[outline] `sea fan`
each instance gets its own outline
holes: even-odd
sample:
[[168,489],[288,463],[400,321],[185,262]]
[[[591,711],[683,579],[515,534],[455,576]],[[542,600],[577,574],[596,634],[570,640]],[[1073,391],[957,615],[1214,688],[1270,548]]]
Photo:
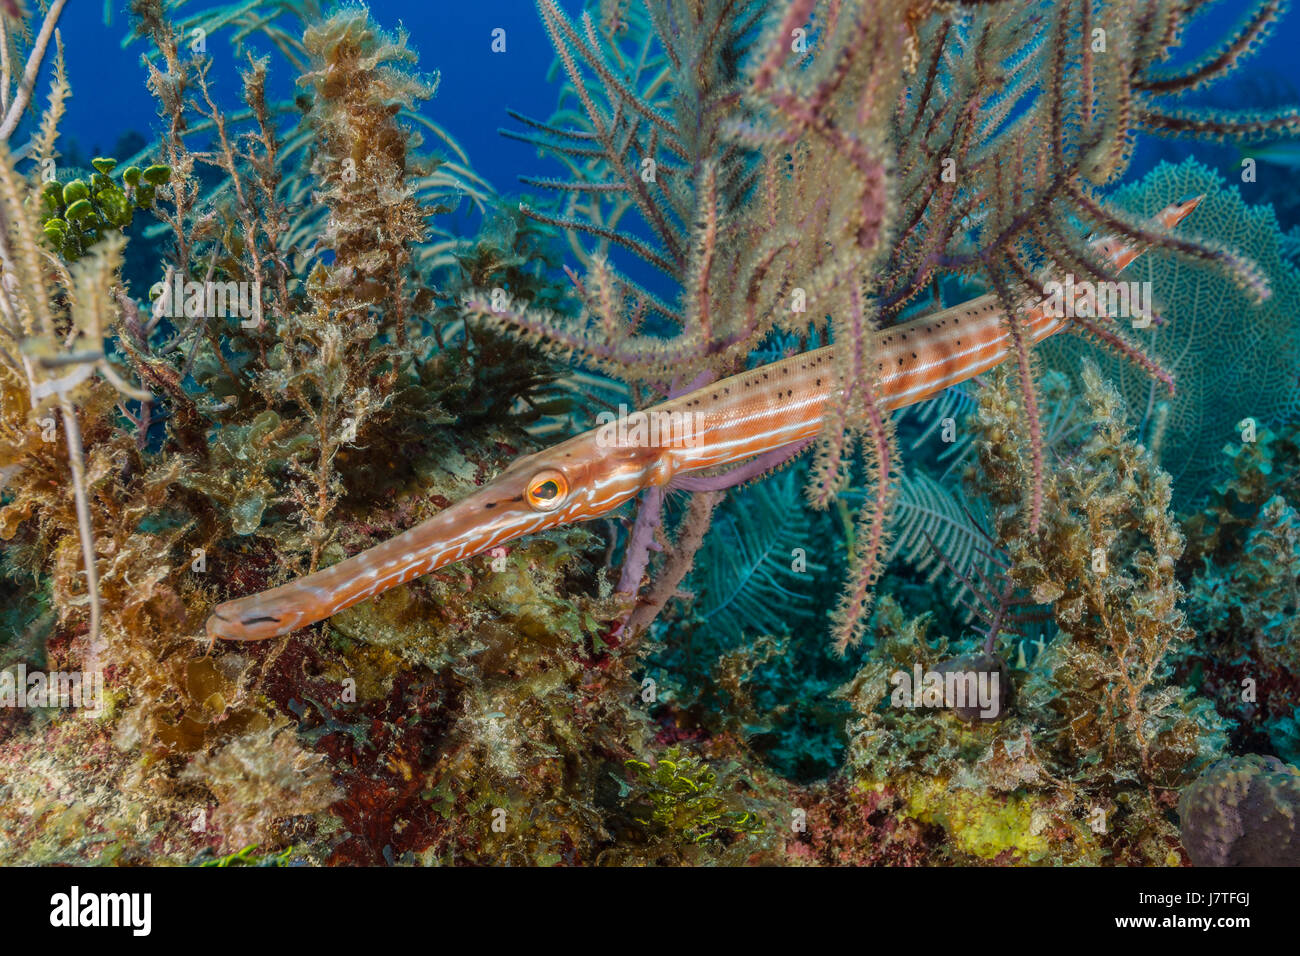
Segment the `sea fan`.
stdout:
[[802,506],[800,486],[805,468],[795,468],[733,494],[715,515],[713,530],[697,558],[697,570],[689,581],[699,596],[694,615],[711,629],[730,636],[791,633],[801,628],[818,628],[818,603],[814,598],[815,582],[824,581],[830,555],[817,553],[822,548],[833,547],[833,538],[813,527],[816,515]]
[[[1223,445],[1242,441],[1239,423],[1248,418],[1276,429],[1300,412],[1300,322],[1300,270],[1283,256],[1281,232],[1271,206],[1247,206],[1236,188],[1227,188],[1219,174],[1192,159],[1177,165],[1161,164],[1139,182],[1118,191],[1115,204],[1137,217],[1148,215],[1163,205],[1189,195],[1206,196],[1187,225],[1204,239],[1230,247],[1253,260],[1271,293],[1260,301],[1210,265],[1190,262],[1156,249],[1133,265],[1125,278],[1150,283],[1170,321],[1140,331],[1144,349],[1176,377],[1179,388],[1172,397],[1120,357],[1096,356],[1103,376],[1117,387],[1138,423],[1139,434],[1174,478],[1179,498],[1188,505],[1223,474]],[[1058,339],[1043,346],[1048,363],[1062,370],[1077,369],[1083,354],[1097,354],[1075,339]]]

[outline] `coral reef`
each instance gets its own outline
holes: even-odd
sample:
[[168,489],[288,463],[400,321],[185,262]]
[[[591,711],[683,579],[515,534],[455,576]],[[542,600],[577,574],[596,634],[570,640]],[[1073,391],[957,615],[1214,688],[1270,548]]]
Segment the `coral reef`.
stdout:
[[[1052,469],[1041,532],[1032,534],[1021,501],[1022,458],[1032,453],[1027,437],[1015,429],[1017,398],[1005,373],[982,391],[972,425],[980,466],[971,476],[982,494],[997,505],[996,541],[1007,557],[1006,579],[1052,610],[1057,635],[1032,662],[1015,667],[964,662],[947,639],[928,637],[929,614],[908,621],[895,603],[881,605],[874,646],[863,669],[841,691],[860,716],[853,725],[849,763],[862,781],[890,790],[916,820],[945,828],[952,857],[1025,862],[1138,862],[1162,864],[1178,857],[1177,835],[1164,817],[1181,787],[1224,746],[1222,723],[1209,704],[1170,682],[1174,653],[1192,637],[1179,604],[1183,593],[1174,571],[1184,543],[1169,510],[1170,480],[1125,433],[1122,402],[1091,366],[1084,371],[1087,427]],[[980,721],[896,704],[889,677],[914,668],[942,673],[947,669],[998,671],[1015,683],[1010,709],[1000,721]]]
[[[601,3],[575,19],[552,0],[537,2],[563,78],[556,115],[513,130],[565,171],[526,178],[527,202],[498,197],[439,122],[438,75],[422,73],[409,37],[356,4],[325,11],[313,0],[256,0],[191,14],[172,0],[131,0],[134,34],[158,109],[157,139],[74,170],[58,149],[68,82],[53,0],[26,29],[0,38],[21,73],[0,94],[0,667],[102,676],[97,718],[49,705],[0,710],[0,863],[209,865],[666,864],[918,865],[1235,863],[1261,859],[1260,841],[1294,852],[1295,770],[1259,755],[1213,764],[1229,748],[1295,758],[1300,742],[1296,609],[1300,585],[1300,444],[1295,409],[1297,276],[1277,220],[1189,161],[1122,186],[1139,132],[1252,142],[1298,129],[1296,110],[1229,113],[1164,104],[1231,71],[1269,32],[1279,5],[1260,2],[1217,54],[1178,71],[1168,65],[1196,12],[1183,3],[1144,0],[1138,19],[1124,4],[894,0]],[[838,382],[816,442],[672,489],[648,488],[629,516],[552,530],[447,566],[274,641],[208,642],[201,629],[213,606],[331,566],[434,515],[609,405],[642,405],[831,341]],[[882,347],[894,326],[980,294],[1000,314],[1008,365],[906,417],[881,402]],[[1140,251],[1162,309],[1145,331],[1101,315],[1069,318],[1084,346],[1035,347],[1019,308],[1049,274],[1115,280],[1088,232]],[[997,683],[986,703],[896,699],[897,674]],[[1151,213],[1189,191],[1206,197],[1187,234],[1150,225]],[[185,40],[195,28],[237,44],[239,77]],[[1249,373],[1257,386],[1225,400],[1223,380]],[[32,103],[38,75],[51,83],[43,109]]]
[[1300,658],[1295,610],[1300,604],[1300,550],[1295,505],[1300,498],[1300,430],[1288,423],[1277,433],[1264,425],[1252,441],[1228,444],[1222,454],[1231,475],[1214,487],[1201,509],[1185,520],[1190,545],[1182,563],[1182,573],[1189,582],[1191,622],[1201,636],[1197,644],[1180,652],[1178,670],[1183,682],[1212,698],[1220,712],[1233,723],[1232,740],[1236,748],[1275,755],[1292,762],[1297,758],[1295,716],[1300,704]]

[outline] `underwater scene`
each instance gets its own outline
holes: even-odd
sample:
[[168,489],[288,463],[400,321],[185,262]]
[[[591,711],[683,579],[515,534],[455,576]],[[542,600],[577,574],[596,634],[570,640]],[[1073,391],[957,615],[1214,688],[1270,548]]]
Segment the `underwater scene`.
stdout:
[[1196,867],[1300,865],[1300,11],[1281,0],[233,0],[0,0],[0,864],[113,867],[468,866]]

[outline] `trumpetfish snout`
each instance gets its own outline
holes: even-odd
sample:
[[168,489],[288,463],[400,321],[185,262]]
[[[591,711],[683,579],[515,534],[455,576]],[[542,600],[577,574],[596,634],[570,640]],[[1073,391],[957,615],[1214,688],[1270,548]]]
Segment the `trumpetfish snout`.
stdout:
[[216,606],[206,624],[208,637],[251,642],[276,637],[328,617],[371,596],[452,563],[477,555],[512,539],[603,514],[637,494],[649,484],[662,483],[672,475],[659,450],[605,444],[599,432],[590,432],[514,463],[484,487],[408,531],[345,560],[287,584]]

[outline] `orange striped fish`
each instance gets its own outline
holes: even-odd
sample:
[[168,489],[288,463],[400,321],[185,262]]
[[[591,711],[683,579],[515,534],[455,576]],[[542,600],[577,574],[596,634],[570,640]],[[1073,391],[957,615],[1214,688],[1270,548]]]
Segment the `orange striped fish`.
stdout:
[[[632,416],[636,421],[605,424],[510,465],[488,485],[416,527],[341,562],[278,587],[217,606],[206,624],[211,638],[258,640],[279,636],[324,619],[363,600],[449,564],[474,556],[521,536],[604,515],[645,489],[701,470],[739,462],[808,441],[819,433],[826,404],[837,384],[831,345],[745,372],[677,397]],[[1009,334],[995,296],[990,295],[884,330],[879,340],[878,371],[883,404],[890,410],[911,405],[996,366],[1009,355]],[[1055,333],[1071,320],[1052,315],[1045,300],[1026,311],[1026,328],[1035,343]],[[1092,242],[1093,248],[1122,270],[1140,253],[1109,236]],[[1172,229],[1198,205],[1199,197],[1166,207],[1156,218]]]

